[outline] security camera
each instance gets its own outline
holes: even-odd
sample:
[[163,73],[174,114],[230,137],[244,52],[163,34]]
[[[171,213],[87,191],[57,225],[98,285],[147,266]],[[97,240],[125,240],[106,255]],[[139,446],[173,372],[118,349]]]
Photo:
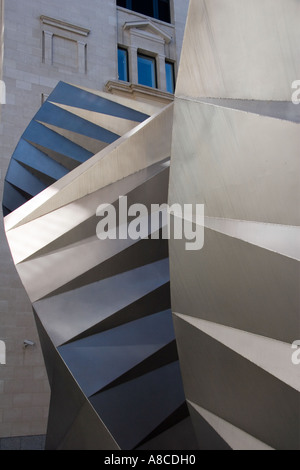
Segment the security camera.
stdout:
[[24,343],[24,348],[28,347],[29,346],[34,346],[35,343],[33,341],[29,340],[24,340],[23,345]]

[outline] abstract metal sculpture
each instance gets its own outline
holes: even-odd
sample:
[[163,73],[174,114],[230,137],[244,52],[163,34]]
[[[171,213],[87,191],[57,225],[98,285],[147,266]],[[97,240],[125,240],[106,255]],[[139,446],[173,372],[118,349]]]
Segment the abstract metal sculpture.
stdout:
[[[299,190],[300,108],[290,103],[292,82],[300,76],[299,1],[294,0],[191,0],[174,105],[163,108],[60,83],[50,96],[24,134],[15,152],[7,175],[4,195],[5,227],[16,268],[32,302],[52,391],[47,438],[48,449],[172,449],[299,449],[299,366],[293,365],[291,344],[299,338]],[[126,195],[130,204],[141,203],[148,207],[154,203],[205,204],[205,244],[201,251],[186,251],[184,240],[142,239],[99,240],[96,235],[97,207],[103,203],[117,205],[119,197]]]
[[176,91],[169,196],[170,203],[205,203],[205,242],[202,251],[187,252],[181,240],[170,240],[171,300],[184,387],[201,448],[266,449],[300,449],[300,410],[299,405],[300,369],[291,362],[293,340],[300,339],[299,302],[299,241],[300,109],[291,102],[292,82],[300,76],[300,31],[298,26],[300,3],[296,1],[242,0],[191,0]]
[[[6,178],[4,204],[6,212],[13,210],[5,219],[6,231],[17,269],[32,303],[51,387],[51,398],[46,445],[46,449],[126,449],[159,447],[192,448],[196,445],[183,390],[172,319],[170,300],[168,241],[149,239],[99,240],[96,234],[98,205],[111,203],[117,207],[119,196],[127,196],[128,204],[141,203],[146,205],[167,203],[172,120],[172,106],[165,109],[75,87],[65,83],[60,83],[37,114],[22,137],[13,156]],[[18,207],[26,198],[28,202]]]

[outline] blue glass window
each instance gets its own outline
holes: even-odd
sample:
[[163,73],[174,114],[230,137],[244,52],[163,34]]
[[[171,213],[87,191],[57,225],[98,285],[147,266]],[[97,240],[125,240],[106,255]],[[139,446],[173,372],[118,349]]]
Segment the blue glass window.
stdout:
[[118,47],[118,79],[124,81],[129,81],[128,66],[128,54],[126,49]]
[[175,90],[175,86],[174,69],[174,65],[172,62],[166,61],[165,65],[166,71],[166,78],[167,90],[168,92],[173,94]]
[[144,85],[155,88],[157,87],[156,76],[156,62],[155,58],[141,54],[138,54],[138,83],[142,85]]
[[170,13],[170,0],[117,0],[117,5],[142,14],[170,23],[171,22]]

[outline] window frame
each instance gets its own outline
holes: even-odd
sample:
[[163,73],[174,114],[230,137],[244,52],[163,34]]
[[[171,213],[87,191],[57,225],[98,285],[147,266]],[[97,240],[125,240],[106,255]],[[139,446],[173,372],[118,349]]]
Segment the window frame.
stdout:
[[[166,80],[166,88],[169,93],[174,94],[175,92],[176,85],[175,68],[175,62],[170,59],[166,58],[165,60],[165,64]],[[172,80],[173,90],[172,92],[168,91],[167,80],[167,65],[170,65],[172,68]]]
[[[117,46],[118,62],[118,80],[128,83],[130,81],[129,64],[129,57],[128,50],[125,46],[119,45]],[[127,78],[128,79],[124,80],[120,78],[119,77],[119,51],[123,51],[127,54],[125,56],[126,58],[126,70]]]
[[[137,51],[137,59],[138,79],[138,84],[143,86],[147,86],[154,89],[158,89],[158,77],[157,72],[158,74],[157,67],[157,61],[155,56],[150,54],[148,54],[143,51]],[[143,58],[148,60],[151,61],[154,65],[154,71],[153,69],[154,75],[154,86],[148,85],[146,85],[142,83],[140,83],[139,72],[139,58]]]

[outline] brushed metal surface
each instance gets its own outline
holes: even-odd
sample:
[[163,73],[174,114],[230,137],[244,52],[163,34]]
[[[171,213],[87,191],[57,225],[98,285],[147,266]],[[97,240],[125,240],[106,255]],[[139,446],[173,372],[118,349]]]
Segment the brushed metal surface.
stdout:
[[300,13],[300,3],[296,0],[226,0],[226,4],[223,0],[192,0],[190,4],[187,24],[183,45],[176,91],[177,96],[220,98],[230,98],[254,100],[268,100],[291,101],[291,83],[300,78],[300,33],[298,25]]
[[299,366],[293,365],[291,344],[300,334],[299,262],[300,188],[300,158],[299,107],[292,103],[292,83],[300,77],[300,30],[297,24],[300,13],[300,3],[295,0],[240,0],[191,0],[175,97],[169,193],[169,204],[204,204],[204,245],[201,251],[186,252],[184,240],[169,240],[171,301],[184,387],[200,448],[265,449],[300,449]]

